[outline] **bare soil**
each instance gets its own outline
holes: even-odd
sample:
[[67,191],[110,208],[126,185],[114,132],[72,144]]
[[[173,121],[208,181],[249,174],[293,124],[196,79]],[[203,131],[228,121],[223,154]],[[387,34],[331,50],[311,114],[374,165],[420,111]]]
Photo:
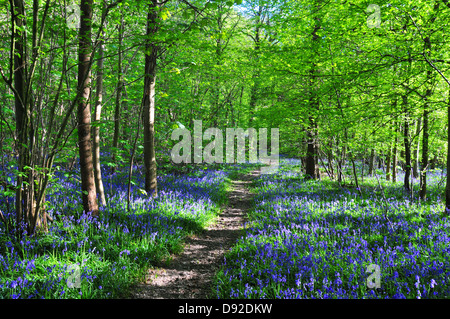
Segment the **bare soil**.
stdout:
[[189,237],[185,240],[185,246],[183,252],[173,257],[167,265],[156,268],[149,269],[145,282],[136,285],[131,294],[130,298],[135,299],[197,299],[214,298],[213,278],[222,264],[225,252],[229,250],[243,234],[244,227],[246,220],[246,212],[251,206],[253,194],[249,192],[248,185],[261,173],[257,170],[247,175],[242,175],[236,180],[232,181],[232,189],[229,195],[229,201],[227,205],[219,216],[216,223],[207,228],[201,235]]

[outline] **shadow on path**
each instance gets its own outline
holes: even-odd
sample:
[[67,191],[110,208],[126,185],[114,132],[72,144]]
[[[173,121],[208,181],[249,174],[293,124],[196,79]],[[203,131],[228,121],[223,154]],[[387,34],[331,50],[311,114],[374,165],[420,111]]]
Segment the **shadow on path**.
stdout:
[[248,185],[261,173],[257,170],[247,175],[243,175],[237,180],[232,181],[232,190],[229,194],[229,200],[228,205],[218,217],[217,222],[209,227],[200,235],[187,238],[185,247],[182,253],[174,257],[167,266],[148,270],[146,283],[137,284],[130,297],[134,299],[188,299],[211,298],[214,289],[212,285],[215,274],[221,265],[225,252],[229,250],[243,234],[243,227],[246,220],[245,212],[251,208],[253,195],[248,189]]

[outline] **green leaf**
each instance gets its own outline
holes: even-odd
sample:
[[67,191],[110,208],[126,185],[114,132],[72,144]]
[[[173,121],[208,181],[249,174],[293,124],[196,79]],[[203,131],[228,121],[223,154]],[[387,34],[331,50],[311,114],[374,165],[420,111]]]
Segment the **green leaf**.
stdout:
[[138,192],[146,196],[148,195],[146,191],[140,188],[139,187]]
[[160,14],[162,20],[164,20],[168,19],[171,15],[170,11],[166,8],[163,8]]
[[215,9],[219,8],[218,7],[217,3],[208,2],[205,7],[208,9],[210,8],[215,10]]

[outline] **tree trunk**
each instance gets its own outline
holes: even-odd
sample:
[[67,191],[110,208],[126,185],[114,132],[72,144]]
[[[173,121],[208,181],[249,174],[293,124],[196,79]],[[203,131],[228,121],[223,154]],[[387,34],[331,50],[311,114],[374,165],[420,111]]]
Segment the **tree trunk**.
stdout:
[[102,206],[106,205],[106,201],[102,179],[101,167],[100,154],[100,126],[99,126],[101,117],[103,94],[103,82],[104,48],[103,37],[99,43],[99,54],[97,62],[98,74],[97,72],[96,99],[94,114],[94,123],[97,124],[93,126],[93,158],[94,174],[96,190],[98,194],[100,203]]
[[315,123],[313,119],[310,119],[312,123],[310,128],[307,131],[307,144],[306,165],[306,169],[305,173],[308,179],[319,179],[318,172],[318,168],[316,164],[317,162],[317,143],[316,139],[317,139],[315,128]]
[[255,72],[252,77],[254,82],[253,87],[252,85],[250,93],[249,110],[249,115],[248,126],[251,127],[253,123],[254,118],[256,109],[256,104],[258,88],[259,75]]
[[372,147],[369,161],[369,169],[368,174],[369,176],[373,176],[374,165],[375,159],[375,151]]
[[355,163],[353,158],[353,154],[351,152],[349,156],[352,164],[353,174],[354,176],[356,189],[360,195],[361,197],[362,195],[362,190],[360,188],[358,181],[356,169]]
[[[450,169],[450,147],[447,147],[447,153],[446,174],[446,179],[445,200],[445,214],[450,217],[450,173],[449,175]],[[449,85],[448,92],[447,113],[447,140],[449,146],[450,144],[450,87]]]
[[363,154],[361,161],[361,182],[365,181],[364,180],[364,172],[366,158],[365,160],[365,154]]
[[[128,102],[128,98],[127,87],[124,82],[124,84],[122,93],[122,97],[121,106],[123,122],[128,124],[131,118],[130,116],[131,112],[131,108]],[[126,125],[122,125],[121,128],[123,140],[129,141],[132,137],[130,129]]]
[[91,119],[89,99],[90,95],[91,73],[90,75],[92,49],[91,44],[92,14],[92,10],[93,0],[80,0],[80,11],[81,15],[80,20],[78,63],[78,89],[79,93],[77,119],[78,117],[78,136],[80,163],[80,169],[82,193],[83,207],[85,212],[90,212],[94,216],[98,216],[98,208],[93,167],[93,159],[91,145]]
[[415,156],[413,168],[413,174],[415,178],[418,178],[419,176],[419,171],[420,163],[419,165],[420,159],[420,128],[422,124],[422,118],[420,117],[417,121],[416,134],[417,142],[417,146],[415,152],[416,153]]
[[[315,172],[317,179],[321,179],[320,173],[319,158],[319,146],[317,136],[315,140],[316,141],[315,146],[315,155],[316,153],[315,160],[315,166],[316,172]],[[316,132],[316,136],[318,135]]]
[[[309,125],[307,129],[307,143],[306,174],[307,178],[316,179],[320,178],[318,163],[318,129],[317,122],[314,118],[315,114],[309,115]],[[319,100],[314,88],[317,69],[315,62],[312,62],[310,72],[309,98],[309,102],[311,106],[311,113],[316,113],[319,109]],[[315,21],[314,28],[312,32],[312,39],[313,47],[315,46],[319,38],[317,33],[320,29],[320,18],[316,17],[314,19]],[[321,1],[317,0],[315,3],[318,8]]]
[[392,148],[390,145],[388,152],[386,162],[386,180],[389,181],[391,180],[391,164],[392,152]]
[[344,182],[345,177],[343,171],[343,164],[345,163],[346,151],[346,146],[344,146],[342,151],[340,155],[341,155],[339,159],[338,160],[337,166],[338,170],[338,183],[341,184]]
[[[426,101],[424,106],[423,119],[423,128],[422,151],[422,159],[420,175],[420,190],[419,194],[421,200],[426,200],[427,184],[427,180],[428,158],[428,151],[429,129],[428,124],[429,120],[428,101]],[[431,89],[430,92],[431,94]]]
[[14,78],[15,100],[15,108],[16,128],[18,159],[18,172],[16,188],[16,219],[18,227],[24,221],[27,210],[30,206],[28,202],[29,198],[23,188],[23,182],[27,179],[24,167],[29,165],[29,158],[27,150],[28,122],[29,121],[25,95],[25,63],[24,46],[26,42],[25,37],[25,33],[20,32],[18,28],[22,28],[25,24],[24,17],[24,4],[22,0],[15,0],[14,3],[14,27]]
[[[427,175],[429,151],[429,112],[429,103],[428,99],[432,93],[432,71],[428,69],[427,74],[427,88],[424,99],[423,116],[423,128],[422,151],[422,159],[420,175],[420,188],[419,195],[421,200],[426,200],[427,186]],[[429,37],[426,37],[425,40],[425,46],[424,44],[425,51],[431,51],[431,42]],[[435,6],[435,10],[437,9]]]
[[[120,123],[121,104],[122,92],[124,84],[123,77],[123,67],[122,63],[123,59],[123,34],[124,30],[123,11],[121,13],[121,21],[119,27],[118,42],[119,40],[118,51],[118,80],[117,85],[115,106],[114,119],[114,130],[112,150],[113,153],[112,160],[115,165],[112,168],[113,173],[118,166],[116,162],[116,155],[118,152],[119,143]],[[123,7],[120,8],[123,10]]]
[[[420,177],[420,188],[419,195],[421,200],[426,200],[427,186],[427,177],[428,161],[429,153],[428,155],[429,124],[428,122],[429,118],[429,102],[428,98],[431,96],[433,83],[432,82],[432,70],[428,68],[426,79],[426,86],[427,88],[424,99],[423,120],[423,129],[422,152],[422,159]],[[432,47],[430,36],[429,35],[424,38],[424,54],[430,55]],[[433,25],[437,17],[439,11],[440,1],[435,1],[433,9],[433,14],[430,20],[430,25]],[[428,34],[433,34],[434,30],[430,29]],[[445,1],[447,5],[447,1]]]
[[393,157],[393,161],[392,166],[393,164],[392,173],[392,182],[397,182],[397,176],[398,168],[397,170],[398,156],[398,133],[400,130],[400,129],[397,122],[395,125],[396,127],[396,133],[394,139]]
[[256,22],[255,31],[253,41],[254,39],[254,47],[253,49],[255,65],[255,69],[252,75],[253,84],[250,89],[249,110],[249,117],[248,126],[251,127],[253,122],[256,110],[258,95],[260,88],[259,89],[260,77],[260,66],[259,62],[260,54],[261,38],[260,40],[261,32],[261,24],[265,22],[262,20],[263,10],[263,6],[258,6],[258,10],[255,14]]
[[[45,213],[37,205],[37,197],[41,197],[44,195],[39,192],[41,184],[35,170],[36,160],[34,156],[36,134],[32,121],[33,117],[32,96],[32,87],[30,84],[31,78],[28,76],[26,67],[28,66],[26,44],[27,42],[26,33],[20,30],[26,28],[24,0],[15,0],[12,4],[13,17],[14,29],[13,27],[14,50],[14,68],[13,72],[14,78],[15,102],[16,134],[16,146],[18,154],[18,171],[16,187],[16,221],[18,236],[22,235],[21,225],[25,224],[27,232],[30,235],[34,233],[36,229],[43,231],[47,231],[46,217]],[[32,30],[33,58],[30,68],[30,71],[35,64],[37,55],[37,30],[38,2],[33,2],[33,25]]]
[[329,145],[329,151],[327,152],[328,168],[331,174],[331,179],[334,180],[335,174],[333,164],[333,141],[331,141]]
[[148,194],[154,197],[157,196],[157,176],[154,135],[155,111],[155,89],[156,73],[158,48],[151,40],[158,31],[157,22],[157,10],[160,5],[157,0],[152,0],[149,6],[147,25],[147,37],[145,49],[145,69],[144,92],[143,104],[144,144],[145,183],[145,189]]
[[409,115],[407,111],[407,107],[408,99],[406,95],[402,95],[403,102],[405,119],[404,120],[404,130],[403,132],[405,152],[405,172],[404,183],[404,187],[409,193],[411,190],[410,186],[411,164],[411,145],[409,135]]

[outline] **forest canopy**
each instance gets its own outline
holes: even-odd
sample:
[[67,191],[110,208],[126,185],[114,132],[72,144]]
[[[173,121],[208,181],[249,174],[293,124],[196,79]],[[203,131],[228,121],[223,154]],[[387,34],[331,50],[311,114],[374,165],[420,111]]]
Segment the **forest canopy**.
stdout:
[[[111,185],[105,187],[107,176],[121,176],[124,202],[129,213],[133,208],[133,196],[138,192],[149,200],[168,190],[160,186],[162,175],[187,173],[215,165],[200,155],[200,161],[174,161],[170,153],[179,141],[172,136],[175,129],[194,131],[196,122],[202,121],[203,131],[213,128],[220,132],[240,128],[249,132],[268,129],[268,148],[286,157],[300,160],[300,172],[307,181],[329,179],[341,187],[353,187],[362,197],[364,176],[379,177],[391,183],[401,180],[406,197],[426,202],[429,191],[429,173],[438,168],[447,173],[449,164],[450,74],[450,48],[447,43],[450,19],[450,2],[446,0],[369,0],[141,0],[137,1],[115,0],[0,0],[0,220],[22,237],[47,233],[55,217],[50,196],[63,187],[60,182],[64,177],[76,181],[74,204],[79,211],[98,217],[108,205],[108,192],[114,193]],[[446,175],[446,188],[442,179],[442,213],[450,213],[450,178]],[[201,146],[207,149],[209,141],[203,140]],[[276,129],[277,135],[270,135],[270,129]]]

